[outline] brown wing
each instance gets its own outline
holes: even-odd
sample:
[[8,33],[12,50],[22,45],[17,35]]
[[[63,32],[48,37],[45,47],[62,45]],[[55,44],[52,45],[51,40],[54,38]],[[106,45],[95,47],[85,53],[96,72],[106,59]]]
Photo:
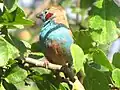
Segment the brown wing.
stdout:
[[[69,28],[68,19],[67,21],[66,13],[65,9],[61,6],[57,5],[50,5],[49,8],[50,12],[54,13],[55,15],[54,21],[57,23],[61,23],[65,25]],[[69,31],[71,36],[72,36],[72,34],[71,30]]]
[[54,17],[55,22],[64,24],[65,25],[69,28],[69,25],[67,20],[66,13],[63,7],[61,6],[55,5],[51,5],[49,8],[50,12],[54,13],[55,15],[55,19]]

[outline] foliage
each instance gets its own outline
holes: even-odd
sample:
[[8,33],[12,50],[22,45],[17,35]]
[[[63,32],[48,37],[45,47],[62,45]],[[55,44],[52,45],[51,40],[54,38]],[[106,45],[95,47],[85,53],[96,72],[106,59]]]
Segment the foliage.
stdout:
[[[86,90],[108,90],[110,89],[109,85],[116,86],[114,87],[120,88],[120,62],[119,64],[120,53],[115,53],[113,59],[112,63],[109,62],[106,55],[106,51],[100,46],[103,45],[106,47],[113,41],[118,38],[119,30],[118,25],[120,16],[120,8],[112,1],[114,0],[81,0],[80,7],[73,7],[72,2],[72,0],[66,0],[61,3],[64,6],[69,6],[74,10],[73,13],[81,15],[82,20],[81,21],[78,25],[72,25],[75,27],[71,27],[73,30],[74,39],[76,44],[71,45],[71,53],[74,61],[73,64],[76,71],[76,72],[83,71],[85,75],[85,77],[83,80],[83,84]],[[17,4],[17,0],[0,0],[0,5],[4,5],[3,6],[0,10],[0,27],[1,31],[0,36],[0,90],[19,90],[17,89],[24,90],[71,90],[71,88],[67,83],[61,82],[55,78],[52,71],[44,68],[38,67],[29,67],[25,66],[25,63],[23,62],[25,57],[40,58],[44,55],[40,52],[36,53],[32,53],[37,50],[41,51],[40,50],[40,46],[36,43],[30,44],[26,41],[22,41],[11,35],[9,32],[10,29],[20,29],[25,28],[23,27],[27,25],[31,26],[33,23],[33,21],[29,20],[26,16],[24,12]],[[86,19],[85,16],[87,13],[88,17]]]
[[[85,58],[83,50],[77,45],[76,44],[72,44],[70,50],[71,48],[71,52],[73,60],[73,65],[76,71],[77,74],[80,70],[81,69],[82,69]],[[81,57],[82,58],[79,57],[80,55]]]

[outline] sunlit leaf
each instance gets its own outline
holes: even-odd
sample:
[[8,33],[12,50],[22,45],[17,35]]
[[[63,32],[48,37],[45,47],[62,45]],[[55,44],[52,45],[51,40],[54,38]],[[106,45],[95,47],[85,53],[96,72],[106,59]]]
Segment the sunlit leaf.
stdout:
[[72,90],[85,90],[83,86],[79,80],[77,80],[73,83],[73,87]]
[[[118,38],[118,34],[117,31],[118,29],[113,21],[108,21],[104,22],[104,27],[103,25],[102,30],[97,31],[99,32],[94,31],[91,33],[92,37],[93,40],[100,43],[101,44],[106,44],[111,42]],[[111,36],[112,36],[112,37],[111,38]]]
[[12,25],[19,29],[23,29],[25,27],[22,25]]
[[30,43],[29,43],[26,41],[22,40],[23,44],[24,42],[25,47],[29,48],[30,50],[31,46]]
[[0,66],[4,66],[8,63],[9,59],[13,59],[18,56],[19,52],[18,51],[14,46],[7,42],[4,38],[0,37]]
[[104,20],[99,16],[97,15],[95,16],[91,18],[90,17],[89,23],[89,27],[95,30],[99,30],[103,28],[105,25]]
[[70,90],[70,88],[68,84],[64,82],[62,82],[61,85],[62,85],[68,90]]
[[[35,82],[31,80],[26,80],[21,82],[20,82],[16,84],[13,84],[16,86],[17,90],[39,90]],[[26,85],[27,84],[29,85]]]
[[0,90],[6,90],[2,84],[1,82],[0,86]]
[[[113,0],[98,0],[98,2],[97,0],[95,4],[94,2],[94,6],[93,6],[91,11],[90,14],[91,16],[89,20],[89,26],[92,30],[91,35],[92,35],[92,39],[97,42],[101,44],[106,44],[111,42],[118,38],[118,33],[116,33],[120,30],[117,27],[118,22],[119,24],[119,19],[120,9],[118,9],[118,7],[114,4]],[[114,13],[112,12],[115,11]]]
[[23,69],[17,66],[16,66],[11,69],[9,74],[6,78],[6,80],[10,83],[14,83],[12,84],[18,83],[24,80],[25,80],[25,79],[27,76],[28,75],[26,70]]
[[32,68],[31,69],[31,70],[39,74],[40,75],[46,74],[50,74],[51,72],[52,71],[44,68],[38,67],[34,67]]
[[83,50],[77,45],[76,44],[72,44],[70,48],[73,59],[73,65],[77,73],[83,66],[83,63],[85,59]]
[[25,86],[25,81],[20,81],[22,82],[19,82],[15,84],[14,84],[18,90],[19,89],[20,89]]
[[120,69],[117,68],[113,70],[112,73],[112,78],[115,83],[115,87],[116,86],[120,88]]
[[94,5],[99,8],[102,8],[103,6],[103,0],[98,0],[97,3],[96,1]]
[[[7,11],[5,11],[3,15],[1,17],[0,24],[3,25],[10,25],[8,26],[12,25],[10,26],[15,26],[18,28],[23,28],[23,26],[21,27],[17,27],[23,25],[32,25],[33,23],[33,21],[26,18],[25,14],[23,10],[20,8],[18,7],[14,10],[16,11],[14,11],[11,13],[10,13]],[[18,26],[16,26],[16,25],[17,25]]]

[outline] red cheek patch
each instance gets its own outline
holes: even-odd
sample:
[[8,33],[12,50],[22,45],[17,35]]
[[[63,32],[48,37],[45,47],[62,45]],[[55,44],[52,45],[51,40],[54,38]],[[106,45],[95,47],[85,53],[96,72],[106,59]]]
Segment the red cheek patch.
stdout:
[[46,14],[46,15],[45,19],[48,20],[52,15],[53,17],[53,13],[50,13]]

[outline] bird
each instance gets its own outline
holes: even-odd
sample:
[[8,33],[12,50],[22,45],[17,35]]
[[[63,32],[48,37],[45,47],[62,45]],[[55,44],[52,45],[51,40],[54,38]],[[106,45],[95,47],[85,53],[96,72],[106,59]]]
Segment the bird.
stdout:
[[40,18],[43,22],[43,26],[41,28],[39,36],[40,45],[42,48],[42,52],[43,52],[45,56],[48,61],[54,64],[62,65],[65,66],[63,65],[68,65],[68,67],[72,67],[73,63],[72,54],[71,56],[70,48],[71,44],[75,43],[74,42],[71,32],[71,30],[65,25],[61,23],[55,22],[54,20],[55,16],[56,15],[48,10],[50,9],[46,9],[41,12],[43,13],[37,14],[37,18]]

